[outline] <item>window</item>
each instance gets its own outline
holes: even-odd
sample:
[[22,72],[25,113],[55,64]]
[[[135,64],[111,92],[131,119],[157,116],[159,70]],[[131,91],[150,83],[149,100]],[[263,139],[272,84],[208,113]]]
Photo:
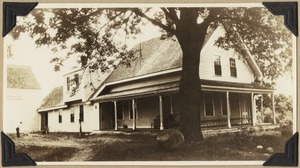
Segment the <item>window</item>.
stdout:
[[74,117],[75,119],[74,114],[74,107],[71,107],[70,120],[71,123],[75,122],[74,121]]
[[234,58],[230,58],[230,73],[232,77],[237,77],[236,64],[235,59]]
[[206,93],[205,96],[205,116],[214,116],[213,101],[213,97],[212,93]]
[[222,75],[221,60],[220,56],[215,56],[214,64],[215,74],[216,75],[221,76]]
[[123,102],[118,102],[117,107],[117,119],[119,120],[123,120],[124,118],[124,106]]
[[85,106],[81,105],[79,107],[80,111],[79,109],[79,121],[82,122],[84,121],[84,107]]
[[226,116],[227,114],[227,103],[226,94],[221,94],[222,108],[222,115]]
[[66,81],[67,85],[67,91],[71,90],[70,89],[70,85],[71,81],[70,82],[70,77],[67,77]]
[[79,87],[79,74],[75,74],[74,77],[75,88],[78,89]]
[[[130,119],[133,119],[133,114],[132,101],[129,101],[129,115]],[[137,119],[138,118],[137,111],[137,103],[135,100],[135,108],[134,106],[135,118]]]
[[59,111],[58,120],[59,123],[62,123],[62,118],[61,111]]

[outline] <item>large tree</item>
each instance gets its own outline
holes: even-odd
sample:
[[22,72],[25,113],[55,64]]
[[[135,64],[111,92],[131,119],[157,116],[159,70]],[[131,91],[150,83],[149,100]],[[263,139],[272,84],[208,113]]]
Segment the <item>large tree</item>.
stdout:
[[52,50],[59,53],[60,50],[69,49],[68,55],[53,58],[52,62],[54,62],[56,70],[62,65],[64,60],[71,56],[79,56],[82,68],[92,71],[100,68],[103,72],[114,66],[116,62],[130,64],[130,58],[132,58],[132,53],[127,49],[126,42],[119,43],[115,40],[122,32],[126,34],[126,38],[133,37],[140,32],[140,28],[147,22],[159,27],[162,31],[162,37],[176,36],[182,50],[183,55],[182,66],[182,73],[180,83],[180,112],[181,130],[184,135],[186,142],[199,141],[203,139],[200,122],[199,106],[202,96],[199,74],[199,68],[200,54],[208,31],[212,31],[218,27],[222,27],[225,31],[225,35],[219,38],[215,44],[227,50],[233,48],[243,56],[249,51],[255,58],[265,77],[271,80],[275,79],[284,72],[291,66],[291,43],[290,39],[291,35],[283,26],[283,21],[275,17],[264,8],[212,8],[204,7],[194,8],[180,7],[176,8],[172,7],[152,8],[92,8],[55,9],[47,10],[41,9],[37,9],[31,12],[31,20],[24,22],[16,27],[11,35],[17,39],[22,32],[28,32],[35,41],[38,46],[45,45],[52,46]]

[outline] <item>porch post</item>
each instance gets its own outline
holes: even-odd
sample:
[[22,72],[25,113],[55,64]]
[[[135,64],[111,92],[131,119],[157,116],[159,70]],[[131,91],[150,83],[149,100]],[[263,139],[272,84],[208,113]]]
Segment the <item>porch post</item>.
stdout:
[[163,121],[163,109],[162,105],[163,107],[162,102],[162,97],[160,94],[159,99],[159,105],[160,119],[160,130],[164,130]]
[[273,123],[276,124],[275,110],[275,106],[274,93],[271,94],[272,98],[272,105],[273,119]]
[[254,93],[251,93],[251,98],[252,112],[252,126],[255,126],[256,124],[256,100],[254,96],[255,96]]
[[137,129],[136,128],[136,118],[135,105],[135,101],[136,100],[132,99],[132,105],[133,119],[133,130]]
[[230,128],[231,128],[230,115],[231,115],[230,110],[230,103],[229,96],[229,92],[226,92],[226,97],[227,111],[227,127]]
[[172,115],[173,113],[173,106],[172,95],[170,95],[170,111]]
[[118,128],[117,119],[117,103],[118,102],[114,101],[114,113],[115,117],[114,115],[115,123],[115,130],[119,129]]

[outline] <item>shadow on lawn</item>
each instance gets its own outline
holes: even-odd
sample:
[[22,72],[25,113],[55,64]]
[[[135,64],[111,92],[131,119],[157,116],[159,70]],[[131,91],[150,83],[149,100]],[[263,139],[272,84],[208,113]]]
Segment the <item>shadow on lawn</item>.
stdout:
[[[92,147],[94,155],[91,160],[94,161],[193,161],[226,160],[265,160],[270,157],[271,153],[266,151],[266,148],[272,148],[276,154],[278,152],[283,152],[285,143],[288,137],[283,137],[279,134],[269,135],[262,135],[248,134],[241,132],[237,132],[233,133],[228,133],[207,137],[202,143],[197,143],[185,144],[178,149],[177,150],[169,151],[159,146],[156,140],[156,136],[150,135],[141,135],[137,134],[132,136],[130,135],[115,136],[106,135],[113,139],[117,138],[109,143],[105,143],[105,141],[100,142]],[[262,146],[264,149],[257,149],[257,146]]]
[[[254,133],[244,132],[226,133],[209,136],[201,143],[195,143],[185,144],[176,150],[166,150],[159,145],[156,139],[158,132],[139,131],[133,132],[116,132],[79,136],[77,134],[51,133],[46,135],[34,134],[15,141],[18,145],[16,151],[25,152],[36,161],[68,161],[75,156],[88,155],[84,160],[75,160],[78,161],[199,161],[230,160],[260,160],[265,161],[273,153],[279,153],[284,151],[284,144],[289,137],[282,136],[280,132],[266,132]],[[32,145],[32,141],[42,141],[38,144]],[[268,152],[266,148],[272,148],[273,152]],[[50,146],[44,145],[49,143]],[[260,146],[263,148],[256,148]]]

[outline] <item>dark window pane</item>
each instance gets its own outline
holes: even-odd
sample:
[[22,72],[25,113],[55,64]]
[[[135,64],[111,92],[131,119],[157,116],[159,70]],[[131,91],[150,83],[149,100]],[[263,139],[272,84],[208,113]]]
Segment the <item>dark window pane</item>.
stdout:
[[224,94],[222,94],[222,113],[223,115],[227,115],[227,104],[226,95]]
[[62,123],[62,115],[59,114],[58,117],[59,123]]
[[70,114],[70,122],[74,122],[74,114]]
[[121,102],[117,104],[117,119],[121,120],[124,119],[123,114],[124,109],[124,105],[123,102]]
[[211,93],[207,93],[206,95],[205,93],[205,108],[206,116],[213,116],[213,100],[212,95]]
[[221,66],[217,65],[215,65],[214,69],[215,67],[215,75],[222,75]]
[[215,75],[222,75],[221,61],[220,56],[216,56],[214,62]]
[[230,73],[232,77],[237,77],[236,63],[234,58],[230,58]]
[[80,122],[83,122],[84,120],[84,109],[83,105],[80,105],[80,115],[79,116]]

